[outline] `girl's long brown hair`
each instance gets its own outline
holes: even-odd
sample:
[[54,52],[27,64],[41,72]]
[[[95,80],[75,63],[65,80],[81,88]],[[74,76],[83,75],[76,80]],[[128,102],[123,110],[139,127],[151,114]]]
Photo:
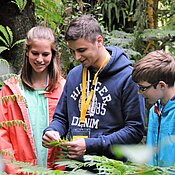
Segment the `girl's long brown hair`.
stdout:
[[43,26],[39,26],[31,28],[29,31],[28,30],[26,41],[24,46],[25,52],[23,66],[21,72],[21,79],[24,86],[25,87],[31,90],[35,90],[34,89],[32,85],[31,75],[32,73],[32,67],[29,62],[29,60],[27,54],[32,45],[33,40],[36,39],[45,39],[51,42],[52,58],[50,63],[48,67],[48,71],[49,81],[47,86],[45,90],[49,92],[51,92],[57,87],[60,82],[61,73],[60,58],[56,42],[55,37],[51,29]]

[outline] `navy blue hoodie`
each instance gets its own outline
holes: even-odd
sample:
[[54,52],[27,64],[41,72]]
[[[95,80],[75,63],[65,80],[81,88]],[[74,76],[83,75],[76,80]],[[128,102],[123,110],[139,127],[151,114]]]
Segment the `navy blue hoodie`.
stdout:
[[[104,155],[110,158],[114,158],[109,147],[115,144],[135,144],[140,142],[143,136],[144,130],[144,123],[143,121],[145,113],[144,102],[143,98],[138,93],[138,86],[133,82],[131,74],[132,74],[132,68],[131,63],[123,50],[117,47],[112,46],[106,48],[111,54],[111,58],[104,68],[100,72],[98,76],[98,82],[95,88],[95,94],[89,106],[86,116],[85,122],[83,126],[90,129],[90,138],[85,138],[86,146],[86,154]],[[68,75],[64,90],[61,99],[60,99],[55,111],[53,120],[46,130],[54,130],[59,132],[61,136],[70,136],[72,128],[80,128],[80,110],[81,94],[82,90],[81,86],[82,80],[82,65],[79,65],[71,70]],[[94,76],[94,70],[89,67],[90,78],[87,84],[91,84]]]

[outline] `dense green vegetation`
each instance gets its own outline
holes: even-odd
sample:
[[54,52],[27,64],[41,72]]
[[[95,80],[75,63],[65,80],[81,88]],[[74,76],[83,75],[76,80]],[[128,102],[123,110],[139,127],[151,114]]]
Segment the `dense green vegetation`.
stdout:
[[[153,50],[160,49],[164,49],[175,55],[175,17],[174,13],[175,5],[175,0],[166,0],[152,1],[153,5],[155,5],[153,13],[150,8],[148,8],[151,1],[139,0],[101,0],[95,1],[69,0],[33,0],[35,8],[35,18],[39,26],[41,24],[52,28],[55,32],[57,36],[59,45],[59,49],[62,56],[63,71],[67,74],[70,69],[77,64],[69,52],[64,41],[64,32],[70,20],[84,13],[91,13],[95,15],[100,23],[103,29],[105,37],[105,45],[116,45],[123,48],[127,53],[133,62],[139,59],[147,53]],[[99,174],[119,174],[124,175],[139,174],[156,175],[160,174],[165,175],[170,174],[174,174],[175,168],[173,167],[164,168],[147,166],[144,161],[134,163],[135,160],[131,160],[125,163],[118,161],[109,159],[105,157],[93,156],[85,156],[85,162],[80,162],[66,158],[66,151],[64,152],[65,157],[62,157],[62,161],[58,161],[57,164],[67,166],[67,171],[63,172],[50,170],[21,162],[17,162],[12,159],[10,161],[18,167],[21,167],[21,171],[30,173],[45,174],[92,174],[90,173]],[[14,33],[9,27],[0,25],[0,56],[2,57],[4,52],[11,50],[23,41],[24,37],[17,41],[14,41]],[[0,59],[0,88],[3,84],[3,81],[13,75],[10,66],[6,60]],[[0,123],[0,127],[4,126],[8,127],[12,127],[16,126],[25,128],[25,124],[21,121],[10,121],[6,123]],[[21,13],[24,13],[27,2],[26,0],[15,0],[10,2],[15,4]],[[11,154],[5,150],[1,150],[0,155],[7,155],[11,156]],[[138,153],[138,149],[131,151],[135,158]],[[6,100],[20,98],[20,97],[13,96],[3,100]],[[147,149],[143,146],[142,153]],[[125,155],[125,152],[122,152],[121,155]],[[129,145],[127,149],[131,149]],[[0,174],[7,174],[3,172]],[[118,151],[115,150],[117,155]]]
[[[105,39],[105,45],[116,45],[125,49],[131,60],[137,60],[144,56],[147,53],[153,50],[159,49],[163,49],[170,52],[175,55],[175,48],[174,44],[175,38],[175,17],[174,12],[175,4],[174,0],[140,0],[142,1],[134,0],[107,0],[101,1],[83,0],[32,0],[34,7],[34,17],[38,25],[44,25],[52,28],[55,32],[57,36],[59,45],[59,49],[62,56],[63,71],[66,73],[76,64],[67,47],[64,41],[64,32],[70,20],[80,15],[89,13],[94,14],[100,23],[104,31]],[[13,32],[8,26],[4,26],[5,30],[4,29],[0,31],[0,57],[6,49],[11,51],[12,47],[20,43],[24,38],[22,38],[18,41],[13,41]],[[15,4],[21,14],[25,13],[26,4],[26,0],[16,0],[10,2]]]

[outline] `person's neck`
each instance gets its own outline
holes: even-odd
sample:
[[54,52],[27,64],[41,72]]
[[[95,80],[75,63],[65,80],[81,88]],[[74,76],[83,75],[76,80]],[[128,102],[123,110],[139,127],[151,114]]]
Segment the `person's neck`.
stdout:
[[96,67],[95,68],[95,69],[99,69],[100,67],[103,63],[106,58],[110,58],[111,56],[107,50],[106,50],[104,46],[101,52],[100,50],[100,54],[99,58],[100,58],[98,62]]
[[164,98],[161,99],[161,103],[164,107],[165,106],[169,99],[170,101],[175,95],[175,87],[170,87],[172,88],[168,88],[164,93]]
[[45,73],[41,74],[42,73],[38,74],[34,74],[34,76],[32,73],[32,82],[33,86],[35,89],[40,88],[45,88],[47,85],[47,76],[49,76]]

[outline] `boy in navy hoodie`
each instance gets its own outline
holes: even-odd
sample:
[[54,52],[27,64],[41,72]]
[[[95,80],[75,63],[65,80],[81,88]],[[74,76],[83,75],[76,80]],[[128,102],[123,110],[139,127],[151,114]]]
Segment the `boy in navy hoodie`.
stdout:
[[138,85],[140,94],[143,95],[149,104],[154,105],[150,109],[149,114],[147,138],[147,144],[155,149],[154,154],[149,162],[149,164],[156,166],[163,166],[161,167],[173,166],[175,163],[175,60],[171,54],[166,53],[162,50],[158,50],[149,53],[142,59],[137,62],[134,66],[132,75],[133,79]]
[[130,61],[122,49],[114,46],[106,47],[103,44],[103,36],[100,26],[95,18],[91,15],[82,15],[71,22],[66,32],[65,39],[75,59],[81,63],[81,64],[74,68],[69,72],[63,93],[55,111],[52,123],[44,130],[43,141],[43,146],[47,148],[51,147],[48,143],[59,139],[63,137],[73,138],[73,141],[63,143],[63,145],[68,147],[68,158],[80,158],[85,154],[100,155],[104,155],[110,158],[115,158],[111,151],[110,146],[116,144],[136,144],[141,141],[144,133],[144,124],[143,120],[145,112],[144,103],[144,99],[137,93],[138,89],[137,84],[133,81],[131,76],[132,72],[132,66]]

